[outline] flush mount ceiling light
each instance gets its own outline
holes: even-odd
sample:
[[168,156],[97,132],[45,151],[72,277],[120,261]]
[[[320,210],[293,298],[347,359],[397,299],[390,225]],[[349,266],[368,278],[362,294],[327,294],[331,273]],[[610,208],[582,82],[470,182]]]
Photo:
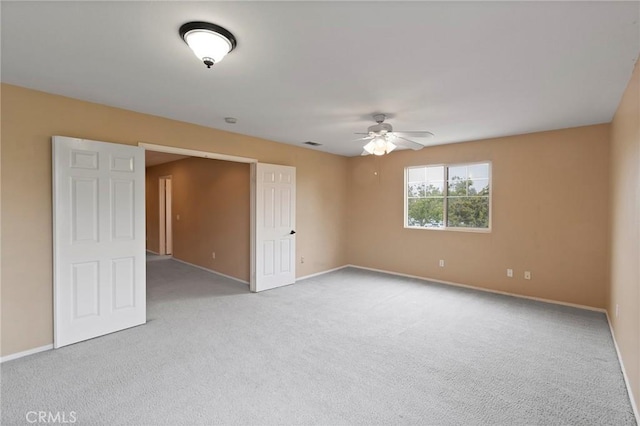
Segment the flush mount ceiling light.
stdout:
[[193,51],[196,56],[209,68],[220,61],[231,51],[236,47],[237,43],[236,39],[233,34],[224,28],[214,24],[206,22],[189,22],[181,26],[179,30],[180,35],[185,42]]

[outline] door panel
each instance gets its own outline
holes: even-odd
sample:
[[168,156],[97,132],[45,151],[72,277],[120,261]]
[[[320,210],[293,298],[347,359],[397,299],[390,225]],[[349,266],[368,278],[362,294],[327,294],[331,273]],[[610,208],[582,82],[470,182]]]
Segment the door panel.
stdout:
[[84,262],[71,265],[73,269],[73,293],[72,295],[74,303],[74,319],[78,319],[89,316],[94,316],[99,315],[99,276],[98,271],[99,267],[98,262]]
[[135,261],[134,257],[115,259],[112,262],[112,274],[113,296],[113,309],[115,310],[135,307]]
[[134,182],[130,180],[112,180],[112,187],[111,191],[112,197],[112,211],[111,216],[113,221],[112,230],[112,240],[132,240],[134,237],[135,208],[134,204],[135,196]]
[[144,149],[137,147],[56,136],[53,140],[54,259],[54,347],[59,347],[141,324],[146,322],[146,290],[144,216]]
[[256,188],[256,203],[254,225],[256,240],[254,257],[256,265],[251,275],[251,290],[255,292],[295,283],[295,167],[257,163],[252,170]]
[[85,241],[97,243],[98,237],[98,181],[94,178],[86,179],[71,177],[72,192],[71,195],[72,213],[71,224],[73,228],[73,234],[72,239],[74,243],[79,243]]

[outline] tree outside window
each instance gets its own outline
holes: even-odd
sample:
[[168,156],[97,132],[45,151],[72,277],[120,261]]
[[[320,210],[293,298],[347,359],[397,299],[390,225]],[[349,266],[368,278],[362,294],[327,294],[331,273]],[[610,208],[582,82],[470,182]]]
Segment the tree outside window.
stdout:
[[405,177],[406,185],[406,221],[405,226],[409,227],[442,229],[453,228],[480,229],[489,229],[490,223],[490,163],[477,163],[473,164],[410,167],[406,169]]

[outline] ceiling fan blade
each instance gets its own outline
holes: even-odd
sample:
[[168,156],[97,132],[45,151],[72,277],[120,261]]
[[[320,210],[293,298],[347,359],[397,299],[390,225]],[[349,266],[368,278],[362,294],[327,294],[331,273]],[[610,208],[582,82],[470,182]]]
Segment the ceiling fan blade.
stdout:
[[396,145],[415,150],[419,150],[423,148],[425,146],[417,142],[407,139],[396,134],[397,138],[394,142]]
[[421,138],[430,138],[434,136],[434,134],[430,132],[426,131],[396,131],[393,133],[400,137],[404,137]]

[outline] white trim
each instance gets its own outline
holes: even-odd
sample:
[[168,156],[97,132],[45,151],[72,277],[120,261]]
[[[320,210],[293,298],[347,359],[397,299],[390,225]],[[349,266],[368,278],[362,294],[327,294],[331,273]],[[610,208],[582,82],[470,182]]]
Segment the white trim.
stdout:
[[0,358],[0,363],[2,363],[20,358],[53,349],[53,344],[49,344],[43,346],[20,352],[4,356]]
[[249,282],[229,275],[221,273],[217,271],[204,267],[173,257],[172,260],[200,269],[232,280],[248,285],[250,283]]
[[608,311],[605,311],[609,327],[614,345],[618,359],[621,369],[633,412],[635,417],[636,423],[640,425],[640,415],[636,404],[634,398],[630,382],[628,378],[617,342],[615,336],[614,330],[609,317]]
[[165,224],[166,228],[165,237],[165,254],[173,254],[173,240],[172,219],[173,215],[172,210],[172,178],[170,175],[165,181],[165,195],[164,199],[165,215]]
[[152,250],[148,249],[146,249],[146,252],[149,253],[156,255],[160,255],[160,254]]
[[172,175],[167,175],[158,177],[159,191],[159,201],[158,205],[159,209],[159,252],[163,255],[171,255],[173,250],[172,249]]
[[163,177],[159,177],[158,182],[159,186],[158,211],[159,214],[158,219],[159,233],[158,237],[159,239],[158,244],[159,254],[165,255],[166,237],[166,219],[165,198],[166,194],[164,184],[165,186],[165,181]]
[[296,278],[296,282],[319,276],[333,272],[352,266],[353,265],[344,265],[339,267],[319,272],[303,276]]
[[256,215],[257,199],[257,163],[252,163],[250,166],[250,236],[251,234],[250,243],[250,278],[249,283],[250,289],[256,287],[256,259],[257,242],[256,225],[257,225],[256,221],[257,213]]
[[558,301],[530,296],[523,295],[496,290],[453,282],[413,275],[406,274],[390,271],[372,268],[349,264],[345,266],[366,270],[404,277],[444,284],[459,287],[497,294],[505,295],[525,299],[547,303],[572,307],[587,310],[606,313],[606,310],[602,308],[598,308],[589,306]]
[[447,231],[460,232],[483,233],[489,234],[493,231],[488,228],[474,228],[452,227],[443,227],[439,228],[435,227],[406,226],[405,225],[405,229],[423,230],[432,231]]
[[138,142],[138,146],[142,147],[146,150],[169,153],[188,156],[236,162],[245,163],[255,163],[259,161],[256,159],[246,157],[234,156],[224,154],[202,151],[188,149],[147,143],[143,142]]

